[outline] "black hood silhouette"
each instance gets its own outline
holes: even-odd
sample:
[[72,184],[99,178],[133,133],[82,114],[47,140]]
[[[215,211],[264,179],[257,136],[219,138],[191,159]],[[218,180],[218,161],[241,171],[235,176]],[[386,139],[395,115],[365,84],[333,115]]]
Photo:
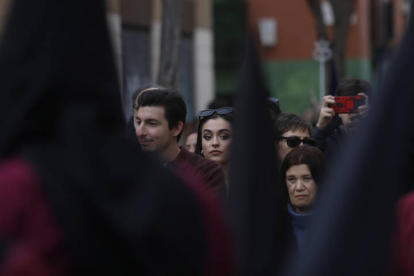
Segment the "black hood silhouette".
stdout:
[[263,82],[259,60],[255,51],[254,38],[250,36],[248,42],[245,62],[241,75],[241,84],[236,96],[235,124],[232,161],[230,171],[229,205],[230,215],[236,241],[238,258],[238,275],[273,275],[279,270],[284,259],[287,246],[286,208],[287,200],[286,196],[281,188],[278,171],[277,158],[273,141],[271,122],[267,99],[269,96]]
[[[108,36],[106,20],[105,0],[81,0],[14,0],[0,47],[0,118],[0,158],[4,161],[14,156],[21,156],[31,164],[39,174],[46,195],[64,232],[66,247],[71,257],[75,274],[113,274],[123,275],[133,272],[140,274],[163,275],[169,273],[180,275],[199,275],[203,273],[205,243],[199,234],[203,232],[198,203],[187,188],[172,174],[153,164],[136,148],[123,137],[125,125],[113,58]],[[188,260],[188,265],[182,266],[182,260]]]

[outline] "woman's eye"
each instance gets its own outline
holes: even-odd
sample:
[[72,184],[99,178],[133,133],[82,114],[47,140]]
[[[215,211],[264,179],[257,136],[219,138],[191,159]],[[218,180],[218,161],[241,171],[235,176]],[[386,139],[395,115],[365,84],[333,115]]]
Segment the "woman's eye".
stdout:
[[210,140],[211,138],[211,136],[207,135],[206,135],[202,137],[206,140]]
[[312,177],[305,177],[305,181],[309,182],[310,181],[312,180]]
[[220,138],[224,140],[226,140],[230,138],[230,136],[228,135],[221,135]]
[[288,178],[288,180],[287,178],[288,182],[294,182],[295,180],[295,178]]

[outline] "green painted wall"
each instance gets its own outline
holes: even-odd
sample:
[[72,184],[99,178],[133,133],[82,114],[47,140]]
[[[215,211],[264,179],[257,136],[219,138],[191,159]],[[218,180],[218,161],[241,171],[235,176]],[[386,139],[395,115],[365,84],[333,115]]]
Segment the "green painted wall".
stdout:
[[372,81],[372,65],[371,60],[366,58],[367,59],[348,59],[346,63],[346,69],[348,78],[349,77],[361,78],[370,82]]
[[[264,75],[267,81],[273,97],[279,98],[282,111],[286,112],[290,112],[301,115],[304,110],[311,106],[311,97],[319,98],[319,67],[318,63],[312,60],[297,60],[293,61],[277,61],[263,62]],[[369,59],[350,59],[346,61],[347,77],[356,77],[371,80],[371,63]]]
[[265,80],[266,78],[269,88],[273,97],[278,97],[282,111],[295,113],[300,115],[305,108],[311,105],[309,93],[318,93],[319,89],[318,64],[313,61],[305,60],[307,61],[280,61],[264,62],[263,64]]

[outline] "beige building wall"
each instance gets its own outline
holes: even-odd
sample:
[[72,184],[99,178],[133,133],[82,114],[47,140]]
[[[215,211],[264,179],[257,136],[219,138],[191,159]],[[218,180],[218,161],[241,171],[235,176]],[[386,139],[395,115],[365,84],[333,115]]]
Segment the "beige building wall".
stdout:
[[[214,51],[213,42],[212,19],[212,0],[194,0],[194,17],[193,42],[194,48],[193,53],[194,67],[194,86],[193,97],[195,114],[192,114],[196,117],[199,110],[206,109],[208,104],[214,100],[215,95],[214,86],[215,88],[214,75]],[[153,82],[157,81],[156,80],[160,59],[161,27],[162,15],[162,0],[152,0],[151,40],[151,73]]]
[[394,34],[393,45],[396,46],[400,43],[405,33],[407,21],[407,17],[404,13],[404,5],[408,5],[405,3],[410,1],[398,0],[393,0],[394,2],[394,30]]
[[152,16],[150,34],[150,41],[151,45],[150,48],[151,54],[150,52],[151,58],[151,72],[152,82],[156,84],[157,75],[159,68],[160,61],[161,41],[161,32],[162,10],[162,0],[152,0]]
[[195,0],[195,18],[194,41],[194,87],[195,111],[197,112],[206,108],[209,103],[215,98],[214,60],[214,46],[212,24],[212,20],[213,16],[212,11],[212,0]]
[[0,38],[1,36],[4,28],[7,21],[7,17],[8,13],[12,0],[0,0]]
[[107,15],[108,29],[111,39],[115,62],[117,69],[118,77],[118,81],[120,88],[121,95],[123,95],[123,89],[122,56],[122,28],[121,19],[120,4],[120,0],[107,0]]

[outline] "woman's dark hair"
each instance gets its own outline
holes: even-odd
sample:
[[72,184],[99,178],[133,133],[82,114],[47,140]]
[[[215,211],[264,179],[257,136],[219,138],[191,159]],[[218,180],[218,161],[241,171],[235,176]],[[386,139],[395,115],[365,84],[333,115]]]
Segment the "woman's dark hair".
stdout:
[[206,117],[202,118],[199,122],[198,128],[197,131],[197,142],[195,150],[195,154],[197,154],[201,156],[204,156],[201,154],[202,146],[202,134],[201,132],[203,127],[206,122],[212,119],[221,118],[227,121],[233,126],[234,118],[234,117],[233,113],[222,115],[220,115],[216,113],[213,114],[213,115]]
[[362,79],[354,78],[346,78],[341,81],[338,86],[335,92],[336,97],[337,96],[355,96],[359,93],[365,93],[372,101],[372,86],[366,81]]
[[286,173],[289,168],[296,165],[306,164],[309,168],[313,178],[316,184],[320,187],[321,180],[324,174],[326,167],[326,157],[322,151],[315,147],[305,145],[295,148],[290,152],[287,155],[283,161],[281,167],[281,178],[283,185],[282,185],[287,194],[286,181]]
[[289,131],[294,131],[299,130],[308,131],[309,135],[311,135],[313,129],[311,123],[301,118],[295,114],[291,113],[279,113],[281,114],[277,115],[273,123],[273,131],[274,139],[276,139],[280,137],[285,133]]

